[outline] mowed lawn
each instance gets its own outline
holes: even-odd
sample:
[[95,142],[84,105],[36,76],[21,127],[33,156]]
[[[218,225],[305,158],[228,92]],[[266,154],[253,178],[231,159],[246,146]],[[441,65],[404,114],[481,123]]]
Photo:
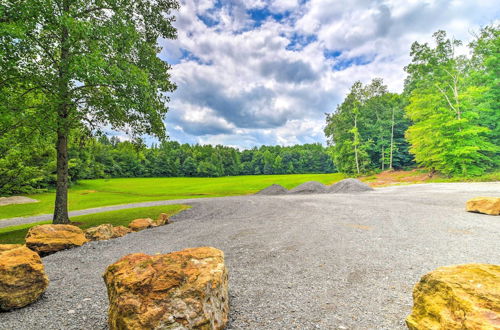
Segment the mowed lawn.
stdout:
[[[241,176],[212,178],[125,178],[86,180],[81,180],[70,188],[69,195],[69,210],[77,210],[105,206],[150,201],[208,197],[230,196],[252,194],[272,184],[280,184],[289,189],[307,181],[314,180],[327,184],[331,184],[344,178],[345,174],[336,173],[332,174],[308,174]],[[45,193],[26,196],[40,201],[36,203],[0,206],[0,219],[52,213],[55,196],[54,192]]]

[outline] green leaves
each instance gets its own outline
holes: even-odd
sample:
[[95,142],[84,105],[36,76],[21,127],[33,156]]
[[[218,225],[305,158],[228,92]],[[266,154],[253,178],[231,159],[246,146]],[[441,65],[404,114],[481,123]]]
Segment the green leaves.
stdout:
[[434,35],[436,44],[434,48],[426,44],[422,45],[415,43],[412,48],[412,62],[406,69],[409,74],[405,91],[410,95],[406,110],[408,117],[414,122],[405,135],[411,144],[410,152],[414,154],[418,164],[447,175],[473,176],[482,174],[487,170],[499,165],[495,159],[499,149],[492,138],[491,119],[493,102],[485,101],[484,96],[492,86],[478,85],[478,70],[484,70],[479,60],[456,56],[453,49],[461,43],[457,41],[446,39],[446,35],[442,30]]
[[404,140],[404,132],[408,124],[408,120],[404,118],[403,107],[404,98],[396,94],[389,93],[381,79],[374,79],[369,85],[363,86],[359,81],[354,84],[342,104],[339,105],[334,113],[328,114],[326,120],[327,124],[324,130],[331,148],[332,157],[336,166],[340,171],[350,173],[364,172],[377,168],[384,169],[392,166],[398,168],[411,164],[412,160],[407,151],[407,144]]
[[[109,125],[117,129],[126,129],[135,134],[151,134],[162,138],[166,136],[162,119],[168,110],[166,93],[172,92],[176,86],[170,82],[169,65],[156,57],[160,50],[157,44],[157,38],[176,38],[176,30],[171,24],[173,20],[172,11],[178,8],[177,1],[160,0],[156,1],[142,0],[135,1],[111,0],[70,1],[66,0],[5,0],[0,6],[2,17],[0,24],[0,71],[3,82],[16,87],[15,92],[9,93],[5,105],[5,111],[20,111],[30,107],[37,110],[39,114],[47,112],[56,113],[59,105],[64,104],[67,111],[64,124],[71,128],[86,125],[93,127]],[[63,124],[60,118],[45,118],[30,124],[53,129]],[[19,95],[26,97],[41,95],[44,104],[22,105],[17,101]]]

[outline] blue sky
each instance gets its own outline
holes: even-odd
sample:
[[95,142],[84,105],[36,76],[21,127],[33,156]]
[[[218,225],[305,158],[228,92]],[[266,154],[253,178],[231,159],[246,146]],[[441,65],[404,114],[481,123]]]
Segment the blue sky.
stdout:
[[374,1],[352,0],[348,1],[330,0],[279,0],[275,1],[253,0],[242,1],[210,0],[183,0],[175,22],[178,32],[178,40],[161,40],[162,51],[160,57],[172,65],[172,78],[179,87],[171,96],[170,110],[166,118],[167,131],[171,139],[184,143],[221,144],[247,148],[264,144],[289,145],[324,141],[323,131],[325,112],[332,112],[355,81],[369,82],[372,78],[381,77],[392,91],[400,92],[405,76],[403,68],[409,61],[409,49],[412,41],[427,42],[435,30],[444,29],[457,39],[468,40],[472,38],[471,32],[496,21],[498,16],[497,1],[490,0],[462,1],[378,0]]

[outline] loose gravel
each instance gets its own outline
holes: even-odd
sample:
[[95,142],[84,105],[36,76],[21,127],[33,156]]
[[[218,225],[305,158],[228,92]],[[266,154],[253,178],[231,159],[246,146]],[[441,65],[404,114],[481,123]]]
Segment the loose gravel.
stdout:
[[373,191],[374,189],[357,179],[349,178],[340,181],[328,187],[327,191],[330,193],[353,193],[360,192]]
[[272,185],[256,193],[256,195],[263,195],[267,196],[272,195],[281,195],[288,194],[289,191],[284,187],[278,184],[272,184]]
[[500,217],[464,212],[466,199],[478,196],[500,196],[500,183],[447,183],[380,188],[368,194],[335,194],[232,197],[191,201],[192,208],[174,217],[172,224],[128,235],[119,239],[89,243],[82,247],[60,252],[43,258],[50,282],[48,290],[39,301],[25,308],[0,314],[0,329],[106,329],[107,295],[102,276],[106,267],[128,253],[166,253],[196,246],[214,246],[225,251],[230,277],[230,329],[405,329],[404,320],[412,305],[412,288],[422,275],[440,266],[475,262],[500,264]]
[[319,182],[315,181],[308,181],[290,190],[289,194],[318,194],[327,192],[327,186]]

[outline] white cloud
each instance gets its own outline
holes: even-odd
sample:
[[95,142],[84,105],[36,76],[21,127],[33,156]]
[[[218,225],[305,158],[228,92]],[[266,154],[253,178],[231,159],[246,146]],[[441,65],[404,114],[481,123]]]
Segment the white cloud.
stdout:
[[167,116],[167,132],[182,142],[220,143],[245,147],[262,144],[290,144],[323,141],[324,112],[332,112],[356,79],[365,82],[381,76],[392,91],[401,91],[405,76],[403,68],[409,61],[409,49],[412,41],[427,42],[435,30],[443,29],[459,39],[471,39],[470,31],[495,20],[498,15],[495,0],[470,1],[434,0],[424,1],[408,0],[358,0],[346,1],[312,0],[308,1],[286,0],[267,1],[261,0],[244,1],[240,0],[184,0],[177,16],[178,40],[160,41],[164,47],[161,57],[173,64],[172,78],[180,87],[171,97],[170,112]]

